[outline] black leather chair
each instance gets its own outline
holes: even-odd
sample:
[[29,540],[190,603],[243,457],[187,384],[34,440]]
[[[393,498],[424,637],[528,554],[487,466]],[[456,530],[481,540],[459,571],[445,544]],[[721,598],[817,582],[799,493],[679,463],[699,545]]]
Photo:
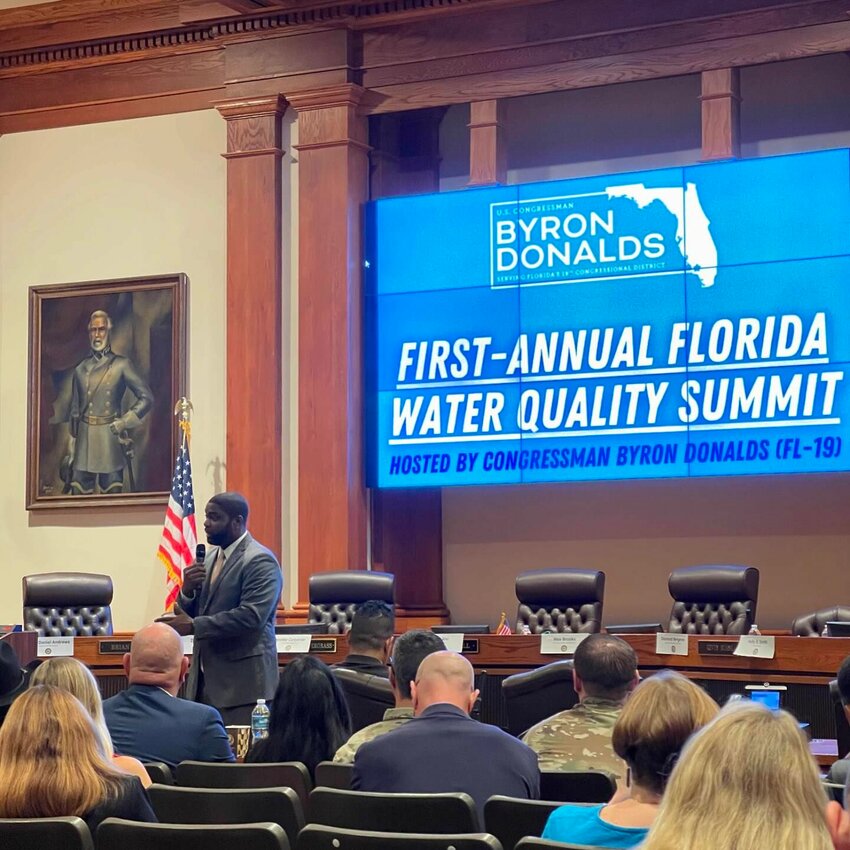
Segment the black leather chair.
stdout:
[[108,818],[101,823],[97,830],[96,838],[98,850],[196,850],[281,850],[290,850],[290,844],[283,830],[278,824],[270,822],[234,825],[188,825],[143,823],[115,818]]
[[318,764],[315,771],[315,787],[320,787],[346,790],[350,790],[353,767],[351,764],[334,763],[330,761],[326,761]]
[[519,603],[517,617],[518,630],[527,625],[533,635],[547,631],[595,633],[601,631],[605,578],[605,573],[598,571],[563,568],[526,571],[518,575],[515,581],[515,591]]
[[0,819],[0,849],[5,850],[32,850],[36,848],[70,850],[93,850],[94,846],[91,834],[85,822],[78,817],[58,817],[50,818]]
[[502,850],[502,846],[495,837],[487,834],[466,834],[458,835],[398,833],[387,833],[346,829],[308,824],[300,833],[295,850]]
[[606,803],[611,799],[617,789],[616,778],[612,773],[604,770],[590,770],[586,771],[541,771],[541,799],[572,803]]
[[388,679],[344,668],[334,668],[333,673],[345,693],[352,719],[352,732],[355,732],[373,723],[381,721],[386,710],[395,706],[395,699]]
[[195,761],[184,761],[176,766],[176,782],[178,786],[201,788],[271,788],[288,787],[295,791],[305,812],[312,784],[308,768],[300,762],[254,763],[243,764],[225,763],[211,763]]
[[113,594],[112,579],[106,575],[72,572],[54,572],[24,576],[22,580],[23,596],[23,623],[25,631],[37,631],[40,636],[110,636],[113,632],[111,605]]
[[311,824],[348,829],[403,833],[475,833],[479,831],[478,815],[472,798],[466,793],[414,794],[376,793],[324,788],[316,788],[310,793],[309,820]]
[[821,636],[823,632],[827,622],[850,622],[850,606],[839,606],[822,609],[796,617],[791,623],[791,633],[796,636]]
[[518,841],[527,836],[539,837],[542,833],[550,814],[564,804],[560,802],[520,799],[503,796],[493,796],[486,801],[484,807],[484,827],[487,832],[495,836],[506,850],[513,850]]
[[167,765],[161,762],[145,762],[143,765],[153,783],[170,786],[174,785],[174,777],[171,768]]
[[547,840],[540,838],[528,837],[521,840],[516,846],[516,850],[606,850],[596,845],[587,845],[567,844],[559,842]]
[[726,565],[707,565],[678,568],[671,573],[668,583],[669,591],[674,600],[668,630],[672,633],[711,635],[740,635],[748,632],[755,619],[759,584],[759,571],[753,567]]
[[395,576],[389,573],[361,570],[345,571],[313,574],[309,580],[309,623],[328,623],[328,633],[337,634],[347,632],[350,627],[357,605],[368,600],[379,600],[394,605],[395,597]]
[[293,789],[288,787],[251,789],[217,789],[167,786],[155,784],[146,789],[153,809],[160,823],[225,824],[239,824],[263,822],[277,823],[284,831],[291,845],[295,843],[298,833],[305,823],[304,812],[299,798]]
[[519,736],[539,722],[559,712],[573,707],[579,700],[573,685],[573,661],[559,660],[529,671],[508,676],[502,682],[502,692],[507,714],[507,728],[511,734]]

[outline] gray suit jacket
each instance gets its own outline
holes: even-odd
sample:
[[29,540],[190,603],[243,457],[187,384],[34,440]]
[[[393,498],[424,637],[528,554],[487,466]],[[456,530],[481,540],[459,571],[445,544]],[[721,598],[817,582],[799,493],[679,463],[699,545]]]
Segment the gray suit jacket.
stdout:
[[275,614],[282,590],[281,568],[273,553],[247,534],[227,560],[214,586],[210,586],[211,573],[219,552],[218,547],[211,548],[205,559],[207,574],[202,587],[189,599],[181,593],[178,600],[181,608],[194,618],[194,655],[186,686],[186,697],[195,700],[198,694],[198,675],[202,664],[205,700],[220,708],[254,703],[259,698],[271,699],[274,695],[279,677],[274,628]]

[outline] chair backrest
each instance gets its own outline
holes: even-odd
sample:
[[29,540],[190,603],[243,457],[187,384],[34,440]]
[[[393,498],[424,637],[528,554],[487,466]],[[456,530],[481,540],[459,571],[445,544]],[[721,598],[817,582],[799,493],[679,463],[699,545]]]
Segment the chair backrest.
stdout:
[[517,624],[518,630],[527,625],[533,635],[546,631],[595,633],[601,631],[605,580],[605,574],[601,571],[564,568],[553,568],[527,571],[517,575],[515,582],[515,590],[518,601]]
[[334,668],[332,672],[344,691],[351,716],[353,733],[373,723],[381,721],[386,710],[395,706],[394,695],[388,679],[345,668]]
[[838,680],[834,679],[829,682],[829,693],[833,707],[839,760],[840,759],[846,758],[850,752],[850,728],[844,708],[844,705],[840,691],[838,687]]
[[741,635],[748,632],[755,619],[759,584],[759,570],[753,567],[730,565],[707,565],[678,568],[671,573],[668,583],[669,591],[674,600],[668,630],[672,633]]
[[516,850],[606,850],[596,845],[581,845],[569,843],[569,844],[538,838],[529,837],[521,840],[516,846]]
[[150,801],[159,821],[165,823],[220,824],[238,824],[262,822],[270,822],[280,824],[292,845],[305,821],[302,804],[294,790],[288,787],[251,789],[220,789],[179,787],[154,784],[147,789]]
[[500,796],[493,796],[486,801],[484,807],[484,829],[498,839],[505,850],[513,850],[518,841],[527,836],[541,836],[550,814],[564,804],[560,802],[522,799]]
[[560,660],[529,671],[508,676],[502,682],[502,692],[506,709],[508,724],[508,731],[512,734],[519,736],[537,723],[559,712],[571,708],[578,703],[578,696],[573,685],[573,661]]
[[159,824],[143,823],[115,818],[108,818],[101,823],[97,830],[96,839],[98,850],[196,850],[289,850],[290,845],[283,830],[278,824],[270,822],[233,825]]
[[308,768],[300,762],[253,763],[243,764],[184,761],[176,766],[176,783],[180,786],[207,788],[272,788],[287,787],[292,789],[298,796],[305,812],[312,784]]
[[308,824],[300,833],[296,850],[502,850],[501,845],[495,837],[487,834],[430,834],[396,833],[354,830]]
[[474,833],[479,831],[478,815],[472,798],[466,793],[404,794],[376,793],[324,788],[316,788],[310,793],[309,812],[309,823],[355,830],[375,830],[381,832],[414,833]]
[[821,636],[827,623],[831,621],[846,622],[850,621],[850,606],[839,605],[829,608],[825,608],[796,617],[791,623],[791,633],[796,636]]
[[164,785],[174,785],[174,777],[171,769],[167,764],[160,762],[145,762],[143,765],[153,783]]
[[320,787],[349,790],[351,785],[351,780],[353,772],[353,764],[335,763],[330,761],[326,761],[318,764],[315,771],[315,786]]
[[395,597],[395,578],[393,574],[366,570],[352,570],[348,571],[317,573],[309,577],[309,608],[308,623],[328,623],[328,633],[336,634],[347,632],[351,625],[356,607],[361,603],[370,600],[379,600],[394,605]]
[[38,632],[39,636],[107,636],[113,633],[111,606],[113,595],[112,578],[106,575],[75,572],[53,572],[24,576],[22,580],[23,600],[23,624],[25,630]]
[[94,845],[87,824],[78,817],[57,817],[48,818],[0,819],[0,849],[5,850],[32,850],[36,848],[64,850],[93,850]]
[[616,777],[610,772],[603,770],[593,770],[591,771],[541,771],[541,779],[540,790],[542,799],[553,801],[580,803],[606,803],[611,799],[617,788]]

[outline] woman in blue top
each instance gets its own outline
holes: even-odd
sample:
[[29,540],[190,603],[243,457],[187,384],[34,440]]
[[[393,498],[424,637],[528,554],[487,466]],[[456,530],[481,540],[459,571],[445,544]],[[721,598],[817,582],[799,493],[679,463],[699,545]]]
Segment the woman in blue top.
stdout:
[[692,734],[712,720],[719,710],[717,704],[697,685],[673,671],[665,670],[645,680],[636,688],[623,709],[613,729],[612,744],[615,751],[628,765],[627,790],[622,794],[618,793],[607,805],[594,806],[566,805],[551,813],[543,834],[544,839],[609,848],[633,848],[643,841],[656,816],[665,785],[683,745]]

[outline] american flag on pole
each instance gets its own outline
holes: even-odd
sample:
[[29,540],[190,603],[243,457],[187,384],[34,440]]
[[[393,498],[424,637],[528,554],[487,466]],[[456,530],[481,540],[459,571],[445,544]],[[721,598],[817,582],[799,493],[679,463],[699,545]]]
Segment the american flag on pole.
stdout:
[[187,429],[188,423],[180,422],[183,432],[181,444],[178,450],[172,482],[172,487],[157,556],[167,569],[166,583],[167,587],[166,610],[171,612],[182,584],[182,571],[194,561],[197,537],[193,491]]

